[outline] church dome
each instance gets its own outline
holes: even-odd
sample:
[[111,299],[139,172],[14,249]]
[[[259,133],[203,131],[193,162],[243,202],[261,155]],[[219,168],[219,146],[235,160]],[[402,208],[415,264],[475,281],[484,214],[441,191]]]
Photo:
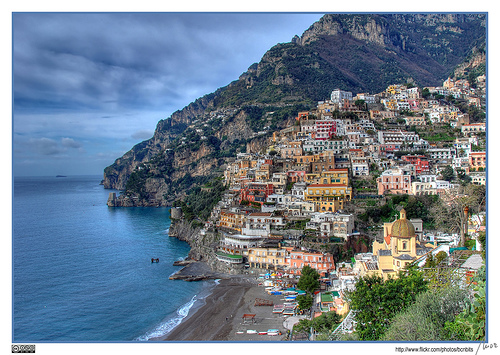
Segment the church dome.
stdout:
[[415,236],[415,230],[413,225],[406,217],[406,212],[403,208],[400,212],[400,219],[399,219],[392,224],[391,229],[391,237],[411,237]]

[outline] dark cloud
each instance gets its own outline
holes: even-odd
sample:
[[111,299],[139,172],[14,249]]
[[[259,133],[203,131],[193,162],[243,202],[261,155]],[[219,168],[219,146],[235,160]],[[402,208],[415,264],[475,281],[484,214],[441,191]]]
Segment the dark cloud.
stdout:
[[[14,41],[14,77],[15,103],[19,106],[28,104],[34,107],[37,101],[76,102],[93,109],[98,109],[113,105],[126,107],[184,105],[200,96],[227,84],[261,57],[269,47],[276,43],[279,37],[280,41],[289,41],[294,34],[299,34],[308,27],[305,23],[312,23],[312,16],[285,14],[220,14],[198,13],[191,14],[153,13],[126,14],[122,13],[77,14],[65,13],[16,13],[13,17]],[[301,16],[306,21],[294,32],[288,31],[285,39],[283,33]]]
[[104,160],[111,154],[122,154],[130,149],[132,144],[151,137],[158,121],[167,117],[196,99],[236,80],[253,62],[258,62],[268,49],[279,42],[289,42],[294,35],[299,35],[321,16],[320,14],[188,13],[29,13],[12,14],[13,43],[14,169],[22,168],[21,174],[36,174],[28,169],[34,161],[33,169],[51,166],[53,170],[64,161],[68,168],[80,172],[85,170],[85,166],[95,170],[97,153],[102,154],[99,159],[100,171],[87,171],[97,174],[115,159]]
[[35,139],[31,139],[29,142],[36,153],[43,155],[56,155],[62,152],[61,148],[59,147],[57,142],[55,140],[43,137],[44,138]]
[[62,138],[61,143],[63,147],[77,149],[82,147],[82,143],[78,142],[71,138]]

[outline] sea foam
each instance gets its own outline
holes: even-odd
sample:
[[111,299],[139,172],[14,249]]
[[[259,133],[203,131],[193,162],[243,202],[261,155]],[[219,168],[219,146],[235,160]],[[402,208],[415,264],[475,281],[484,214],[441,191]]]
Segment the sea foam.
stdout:
[[180,324],[184,318],[188,315],[190,310],[193,306],[197,299],[196,294],[190,301],[178,308],[175,316],[163,322],[151,331],[135,339],[137,341],[147,341],[155,338],[159,338],[164,336],[171,332],[174,328]]

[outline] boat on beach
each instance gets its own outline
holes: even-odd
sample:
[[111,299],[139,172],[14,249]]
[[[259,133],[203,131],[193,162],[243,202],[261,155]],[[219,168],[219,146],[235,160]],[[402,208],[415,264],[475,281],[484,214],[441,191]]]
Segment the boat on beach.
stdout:
[[281,335],[281,333],[279,329],[268,329],[267,334],[267,335],[272,336],[276,336]]

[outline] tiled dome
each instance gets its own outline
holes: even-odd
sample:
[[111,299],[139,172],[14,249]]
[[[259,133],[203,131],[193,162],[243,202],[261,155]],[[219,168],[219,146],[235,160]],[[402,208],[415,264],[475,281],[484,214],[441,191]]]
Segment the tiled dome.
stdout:
[[415,236],[415,230],[413,224],[407,219],[406,218],[406,212],[403,208],[400,212],[400,219],[399,219],[392,224],[391,231],[391,237],[411,237]]

